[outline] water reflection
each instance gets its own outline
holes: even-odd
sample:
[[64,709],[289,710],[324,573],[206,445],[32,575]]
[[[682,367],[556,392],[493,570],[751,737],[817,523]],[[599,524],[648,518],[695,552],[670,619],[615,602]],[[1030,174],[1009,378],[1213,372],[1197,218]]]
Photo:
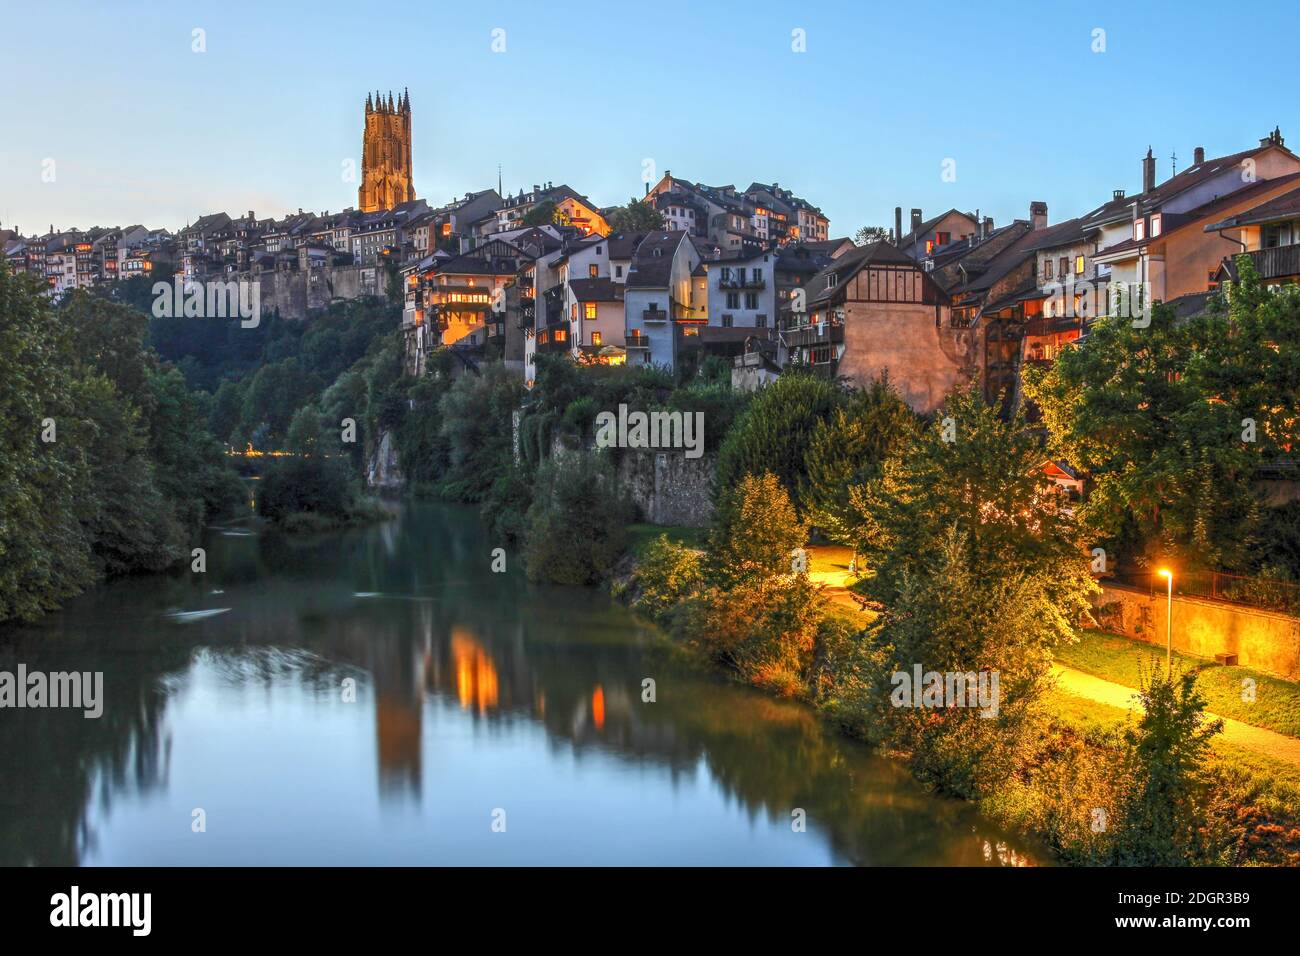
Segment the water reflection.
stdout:
[[[926,795],[897,767],[828,732],[808,711],[683,667],[653,633],[598,591],[533,587],[518,572],[490,573],[491,547],[472,511],[415,504],[386,526],[313,540],[211,534],[207,575],[124,580],[86,597],[39,626],[0,635],[0,668],[104,670],[106,707],[100,721],[49,711],[0,711],[0,861],[7,864],[144,863],[821,863],[1018,865],[1034,858],[959,803]],[[495,806],[511,809],[509,836],[491,834],[486,821]],[[190,810],[200,805],[208,813],[209,833],[189,831]],[[807,811],[808,833],[792,832],[792,809]],[[641,702],[642,679],[656,679],[657,702]],[[344,681],[356,681],[356,703],[345,701]]]

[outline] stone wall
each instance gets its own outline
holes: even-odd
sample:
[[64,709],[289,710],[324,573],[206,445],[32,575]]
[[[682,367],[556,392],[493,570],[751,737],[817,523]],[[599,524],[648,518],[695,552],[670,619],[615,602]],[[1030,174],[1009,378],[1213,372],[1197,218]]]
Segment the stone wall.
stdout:
[[[1172,611],[1173,648],[1209,659],[1220,653],[1237,654],[1238,664],[1292,679],[1300,679],[1300,619],[1276,612],[1196,598],[1174,596]],[[1101,625],[1109,630],[1163,647],[1166,643],[1167,604],[1164,594],[1154,595],[1142,590],[1106,585],[1099,601]]]
[[[638,520],[656,524],[704,528],[711,523],[714,512],[711,487],[717,464],[717,453],[707,453],[696,459],[687,458],[684,450],[619,449],[615,476],[620,490],[630,498],[638,513]],[[595,454],[595,449],[590,445],[581,449],[570,448],[559,435],[551,437],[550,458],[571,454]],[[519,437],[516,430],[515,441],[517,450]]]
[[617,473],[620,488],[631,497],[646,522],[657,524],[705,527],[711,522],[714,511],[710,485],[716,471],[717,455],[707,454],[695,459],[686,458],[683,450],[625,450],[621,452]]
[[221,281],[255,281],[259,283],[260,308],[265,315],[277,309],[282,318],[300,320],[307,318],[311,311],[326,309],[334,300],[350,300],[384,292],[382,288],[377,288],[376,282],[382,283],[382,276],[377,278],[375,269],[350,265],[320,267],[307,270],[251,272],[235,273],[221,277]]

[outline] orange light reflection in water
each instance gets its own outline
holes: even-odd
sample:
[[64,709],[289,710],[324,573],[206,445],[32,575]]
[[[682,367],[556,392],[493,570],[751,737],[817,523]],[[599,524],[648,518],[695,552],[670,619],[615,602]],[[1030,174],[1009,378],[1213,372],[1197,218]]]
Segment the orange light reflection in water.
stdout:
[[462,708],[468,709],[472,707],[480,714],[497,707],[499,698],[499,687],[497,671],[491,659],[477,640],[461,629],[453,629],[451,649],[456,678],[457,696]]

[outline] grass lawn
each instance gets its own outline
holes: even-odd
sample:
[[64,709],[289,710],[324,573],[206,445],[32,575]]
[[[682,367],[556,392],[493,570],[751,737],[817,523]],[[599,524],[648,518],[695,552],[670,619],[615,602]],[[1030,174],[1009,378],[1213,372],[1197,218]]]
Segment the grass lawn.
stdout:
[[[1245,667],[1225,667],[1208,660],[1174,651],[1174,665],[1199,671],[1198,686],[1207,701],[1207,709],[1213,713],[1294,737],[1300,737],[1300,684],[1267,675]],[[1098,677],[1131,687],[1139,685],[1139,668],[1164,667],[1164,648],[1101,631],[1083,631],[1077,644],[1056,649],[1056,656],[1062,663]],[[1242,682],[1246,677],[1255,680],[1255,701],[1242,701]]]
[[[1300,817],[1300,769],[1288,762],[1263,755],[1215,738],[1208,763],[1236,782],[1234,788],[1239,799],[1244,794],[1262,806],[1289,817]],[[1124,710],[1088,700],[1055,688],[1046,698],[1046,706],[1051,714],[1088,737],[1096,733],[1110,731],[1124,725],[1128,714]]]
[[658,525],[643,523],[628,525],[628,550],[639,557],[648,545],[661,535],[666,535],[671,542],[693,548],[703,549],[709,529]]

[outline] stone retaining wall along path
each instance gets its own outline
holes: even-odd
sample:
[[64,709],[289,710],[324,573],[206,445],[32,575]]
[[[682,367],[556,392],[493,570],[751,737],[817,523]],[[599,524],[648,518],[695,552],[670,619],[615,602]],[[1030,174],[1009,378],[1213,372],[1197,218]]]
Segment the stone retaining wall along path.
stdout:
[[[1211,659],[1222,653],[1237,654],[1239,664],[1292,680],[1300,679],[1300,619],[1281,613],[1205,599],[1174,596],[1172,616],[1173,647],[1190,654]],[[1164,646],[1166,642],[1167,601],[1163,594],[1153,595],[1139,589],[1106,584],[1099,602],[1106,628],[1141,641]]]

